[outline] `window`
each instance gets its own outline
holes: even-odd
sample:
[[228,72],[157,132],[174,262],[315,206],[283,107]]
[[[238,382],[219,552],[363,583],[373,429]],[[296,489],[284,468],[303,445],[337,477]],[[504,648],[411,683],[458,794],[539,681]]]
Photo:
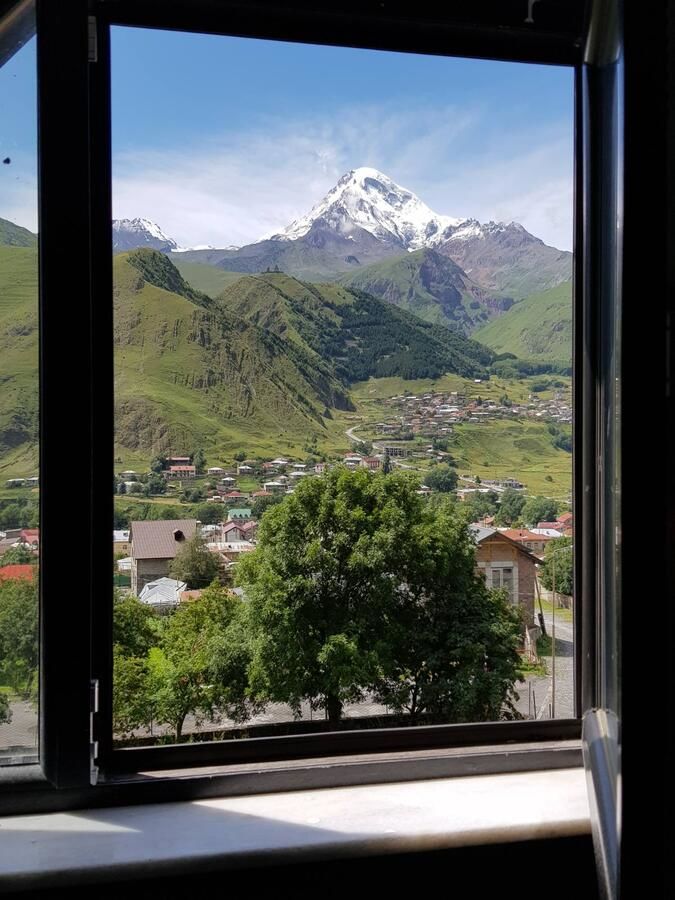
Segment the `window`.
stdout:
[[[77,10],[60,11],[61,19],[43,3],[39,8],[37,39],[41,97],[51,102],[41,104],[40,156],[41,313],[43,318],[42,447],[49,448],[41,460],[44,546],[41,559],[43,658],[41,767],[52,784],[86,790],[89,781],[111,780],[126,773],[165,769],[173,766],[305,759],[319,756],[496,744],[507,741],[549,740],[552,750],[541,765],[550,765],[553,758],[570,760],[570,749],[555,743],[579,736],[579,720],[438,725],[382,731],[356,730],[331,734],[297,734],[222,742],[114,748],[112,605],[108,600],[111,562],[109,530],[125,532],[124,522],[115,522],[110,473],[113,468],[116,483],[135,484],[133,459],[110,460],[114,439],[113,397],[117,376],[111,338],[118,323],[104,298],[112,297],[115,283],[110,255],[112,208],[111,124],[110,28],[148,27],[222,32],[222,11],[205,4],[173,5],[168,13],[137,5],[100,3],[91,22]],[[377,29],[367,17],[363,19],[363,49],[399,50],[420,49],[429,53],[489,56],[515,61],[581,66],[579,47],[582,25],[576,9],[563,19],[549,10],[545,37],[513,20],[514,43],[508,48],[478,29],[469,36],[457,19],[439,29],[422,15],[417,20],[422,35],[412,48],[410,35],[393,17]],[[81,539],[85,551],[78,560],[77,587],[69,602],[68,629],[48,598],[56,595],[62,571],[55,487],[73,464],[73,446],[91,448],[77,463],[82,484]],[[329,21],[319,14],[302,16],[279,9],[266,22],[231,8],[226,30],[243,38],[354,45],[354,24],[337,15]],[[63,354],[73,341],[67,324],[48,300],[64,282],[70,285],[71,309],[92,336],[91,347],[81,354]],[[197,447],[171,446],[167,485],[191,479]],[[87,234],[90,252],[82,251],[81,263],[74,270],[56,234]],[[494,568],[491,579],[515,595],[523,588],[512,565]],[[74,413],[68,417],[70,443],[63,445],[63,400],[58,387],[66,381]],[[594,396],[582,407],[585,425],[593,424]],[[58,102],[49,79],[55,75],[69,106]],[[220,478],[246,478],[246,451],[234,473]],[[296,765],[296,774],[275,783],[301,784],[302,770]],[[392,442],[390,456],[405,461],[407,451]],[[142,425],[153,426],[143,409],[131,411]],[[593,697],[593,673],[584,670],[584,683]],[[579,289],[577,313],[586,309],[587,295]],[[67,155],[61,143],[64,129],[72,136]],[[206,457],[206,468],[224,468],[220,460]],[[62,37],[60,42],[41,40],[47,30]],[[503,488],[519,491],[511,472]],[[142,366],[142,344],[131,347]],[[137,282],[157,275],[137,270]],[[175,524],[174,540],[188,529]],[[235,527],[242,528],[248,516],[240,514]],[[132,563],[128,578],[140,578]],[[290,474],[303,481],[302,469]],[[588,193],[577,191],[578,202]]]
[[507,590],[509,599],[513,603],[514,595],[514,570],[510,567],[505,567],[501,568],[492,566],[492,586],[495,588],[503,588]]

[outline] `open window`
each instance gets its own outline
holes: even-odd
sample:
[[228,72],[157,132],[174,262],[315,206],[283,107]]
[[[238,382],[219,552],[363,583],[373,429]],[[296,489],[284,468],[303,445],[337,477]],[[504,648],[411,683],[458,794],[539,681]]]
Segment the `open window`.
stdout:
[[[621,361],[611,352],[619,344],[615,328],[601,330],[593,265],[598,237],[607,233],[608,206],[602,207],[596,187],[604,179],[606,157],[598,157],[594,135],[601,141],[607,122],[594,113],[606,109],[608,85],[597,75],[594,57],[584,62],[584,4],[484,4],[442,18],[418,9],[415,14],[370,5],[356,13],[336,6],[327,11],[266,3],[241,8],[234,3],[75,3],[55,10],[53,4],[37,2],[40,252],[41,773],[50,785],[70,789],[80,798],[120,791],[132,802],[171,788],[184,795],[233,789],[229,774],[239,765],[239,777],[255,790],[303,786],[309,763],[329,756],[334,762],[322,768],[328,784],[465,771],[542,767],[580,763],[581,713],[616,702],[600,689],[599,674],[619,650],[610,641],[617,628],[608,617],[607,632],[596,644],[596,604],[608,603],[594,578],[618,553],[613,536],[607,545],[597,540],[599,523],[617,520],[616,494],[602,492],[605,482],[597,479],[597,453],[617,447],[618,431],[604,432],[602,447],[600,422],[602,410],[616,429],[619,395],[606,387],[616,382]],[[220,242],[220,235],[187,229],[177,239],[143,219],[156,215],[144,208],[131,209],[130,198],[141,205],[144,184],[159,205],[166,172],[165,158],[157,170],[158,178],[133,179],[133,134],[150,127],[156,135],[163,120],[174,141],[182,110],[193,113],[204,100],[162,92],[150,69],[147,85],[116,79],[124,55],[117,55],[127,40],[139,56],[157,53],[162,65],[172,45],[178,71],[190,60],[199,65],[199,40],[222,43],[233,56],[255,45],[291,65],[293,47],[339,72],[339,60],[397,58],[401,71],[412,72],[418,59],[438,76],[452,58],[469,58],[476,71],[497,59],[502,66],[566,67],[571,93],[574,85],[574,403],[571,402],[569,377],[542,371],[543,390],[534,390],[531,372],[525,393],[532,395],[533,418],[543,401],[558,418],[544,425],[548,448],[574,459],[569,512],[573,515],[575,605],[567,625],[578,652],[569,658],[571,715],[559,720],[434,721],[408,728],[383,716],[383,727],[326,730],[314,721],[320,691],[310,695],[302,727],[252,736],[232,731],[227,740],[160,743],[155,739],[115,746],[113,672],[142,683],[143,668],[115,658],[110,529],[119,545],[116,563],[130,559],[127,569],[116,565],[118,591],[132,581],[138,594],[175,607],[165,579],[184,584],[179,593],[201,590],[153,563],[173,559],[199,525],[207,544],[214,544],[225,569],[249,543],[251,508],[229,493],[266,501],[286,484],[330,478],[333,459],[314,442],[304,452],[296,439],[307,419],[307,431],[342,427],[342,442],[358,443],[358,423],[338,418],[333,411],[352,414],[351,384],[376,375],[402,379],[401,371],[370,371],[353,346],[364,347],[364,333],[352,321],[349,339],[340,341],[329,329],[329,315],[316,315],[313,328],[299,329],[298,308],[330,309],[333,323],[344,306],[358,302],[370,328],[392,314],[386,303],[357,284],[334,285],[378,249],[368,236],[356,253],[333,250],[345,272],[332,271],[329,303],[316,286],[326,274],[306,265],[290,275],[288,260],[255,261],[254,270],[243,268],[242,254],[230,246],[216,249],[230,267],[208,263],[214,248],[180,251],[178,244]],[[461,326],[486,307],[486,288],[477,281],[473,299],[460,300],[456,330],[431,322],[416,326],[410,310],[398,310],[380,338],[386,355],[395,362],[395,349],[388,345],[393,327],[410,329],[405,340],[419,349],[418,362],[431,365],[450,352],[450,336],[468,365],[461,388],[446,386],[427,399],[446,427],[460,429],[459,414],[469,413],[471,435],[493,427],[489,420],[499,413],[507,418],[516,398],[527,407],[529,397],[487,396],[488,377],[504,382],[504,369],[515,364],[507,355],[500,375],[487,371],[499,354],[467,360],[466,351],[482,353],[467,342]],[[272,359],[281,360],[285,393],[270,400],[276,440],[286,430],[296,429],[291,448],[268,441],[264,454],[212,435],[210,446],[201,435],[179,440],[157,421],[158,403],[182,411],[184,422],[203,418],[208,403],[220,423],[223,420],[223,360],[211,370],[199,354],[212,353],[215,332],[236,336],[239,343],[228,351],[242,373],[241,360],[246,356],[248,394],[260,396],[259,376]],[[537,548],[561,536],[543,511],[541,520],[511,521],[508,535],[486,522],[494,514],[486,507],[473,537],[484,547],[491,571],[483,588],[502,588],[514,598],[534,587]],[[398,394],[377,396],[392,416],[373,416],[367,453],[342,452],[344,471],[359,466],[358,483],[374,483],[385,466],[403,472],[410,463],[407,436],[389,433],[402,406],[409,402],[403,385]],[[65,596],[60,492],[75,463],[81,507],[77,529],[77,574],[67,592],[67,613],[53,598]],[[252,307],[243,315],[242,296],[232,290],[233,274],[262,283],[279,298],[285,332],[295,331],[295,345],[264,327],[265,310]],[[503,470],[496,479],[478,457],[478,472],[456,465],[454,475],[475,495],[476,517],[488,493],[517,495],[528,478]],[[428,435],[436,471],[425,457],[424,470],[410,503],[420,507],[442,492],[454,468],[442,461],[448,434]],[[620,244],[607,245],[602,286],[603,308],[615,325]],[[178,511],[190,508],[191,516],[115,518],[123,503],[166,507],[166,495],[179,494]],[[467,239],[471,209],[462,210],[457,222],[423,220],[427,242],[433,226],[450,230],[446,239],[464,228]],[[40,795],[43,803],[75,802],[53,798],[52,788],[13,793],[12,802],[26,807]],[[565,622],[554,575],[550,612],[533,592],[533,610],[539,600],[543,621],[558,614],[558,628]],[[361,172],[363,188],[382,198],[392,187],[373,172]],[[170,173],[176,190],[186,190],[188,176],[200,175],[201,156],[183,178],[179,166]],[[468,241],[452,262],[471,278]],[[414,757],[417,750],[448,750],[425,767]],[[278,240],[285,222],[270,219],[274,249],[287,248],[287,241]],[[429,411],[402,414],[413,428],[431,417]],[[533,435],[519,435],[522,453],[538,452]],[[243,246],[255,245],[247,232],[221,237]],[[186,410],[184,398],[199,389],[199,408]],[[218,766],[218,778],[200,778],[199,766]],[[317,370],[334,405],[317,396]],[[261,518],[258,545],[275,537]],[[337,236],[315,232],[314,251]],[[190,334],[183,351],[182,370],[175,363],[178,343]],[[574,408],[573,439],[561,412]],[[186,596],[181,609],[198,609],[201,598]],[[181,767],[192,768],[178,781],[163,773]],[[252,82],[261,77],[250,58],[244,67]],[[417,251],[409,239],[400,256],[412,259]],[[248,113],[242,103],[227,107],[232,117]],[[76,320],[84,336],[71,353]],[[53,297],[63,297],[67,285],[68,317]],[[274,142],[257,159],[276,159]],[[207,523],[214,505],[229,511]],[[141,234],[145,247],[122,245]],[[72,236],[78,236],[77,266],[73,264]],[[149,641],[165,620],[149,623]],[[331,182],[316,183],[316,202]],[[397,757],[378,768],[378,753]],[[613,168],[615,189],[621,182],[620,168]],[[337,235],[346,247],[355,233]],[[230,307],[213,303],[225,293]],[[620,81],[613,82],[613,97],[620,96]],[[352,134],[362,131],[358,118],[352,123]],[[214,198],[204,190],[202,200],[206,207]],[[363,378],[355,378],[353,368],[363,366]],[[66,414],[62,386],[68,384]],[[246,763],[257,772],[240,774]],[[148,310],[161,310],[151,323]],[[196,516],[193,507],[210,507]]]

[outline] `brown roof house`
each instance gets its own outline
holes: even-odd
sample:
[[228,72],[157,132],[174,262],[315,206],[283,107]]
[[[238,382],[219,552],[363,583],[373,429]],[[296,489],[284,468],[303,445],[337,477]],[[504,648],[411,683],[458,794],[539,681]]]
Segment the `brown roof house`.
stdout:
[[525,626],[529,628],[535,623],[534,614],[535,580],[536,567],[540,562],[538,558],[522,544],[512,539],[496,529],[475,525],[469,526],[477,545],[476,554],[477,571],[484,576],[487,586],[491,588],[505,588],[512,602],[520,607],[523,612]]
[[169,566],[179,551],[196,533],[197,519],[179,520],[138,521],[132,522],[130,530],[131,550],[131,590],[136,597],[148,583],[169,575]]

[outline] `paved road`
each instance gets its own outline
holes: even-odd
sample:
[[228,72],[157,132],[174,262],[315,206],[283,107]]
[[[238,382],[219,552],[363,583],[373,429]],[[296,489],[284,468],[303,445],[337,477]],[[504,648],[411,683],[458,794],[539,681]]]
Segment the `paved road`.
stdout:
[[353,434],[354,430],[359,427],[362,427],[357,425],[350,428],[345,431],[345,433],[349,439],[355,442],[365,443],[365,440]]
[[36,707],[25,701],[12,701],[10,705],[12,712],[12,721],[8,724],[0,724],[0,763],[4,757],[26,753],[33,754],[37,752],[38,742],[38,716]]
[[[555,692],[555,718],[566,718],[574,716],[574,663],[573,640],[573,624],[556,616],[555,626],[556,650],[555,673],[556,677]],[[548,704],[552,702],[553,692],[552,677],[549,677],[549,686],[540,717],[545,718],[549,717]],[[544,612],[544,618],[548,635],[552,636],[552,613]],[[549,673],[552,673],[552,656],[544,657]]]

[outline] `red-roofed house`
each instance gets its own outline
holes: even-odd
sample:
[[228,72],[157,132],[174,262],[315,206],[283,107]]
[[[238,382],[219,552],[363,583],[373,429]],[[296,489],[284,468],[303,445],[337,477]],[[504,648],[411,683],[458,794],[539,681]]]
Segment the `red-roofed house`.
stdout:
[[526,529],[507,529],[501,532],[504,535],[537,555],[543,554],[547,543],[551,538],[545,535],[540,534],[536,534]]
[[34,580],[34,567],[29,564],[13,564],[0,567],[0,582],[12,580],[21,580],[31,582]]
[[381,460],[376,457],[363,457],[360,463],[361,467],[367,468],[370,470],[378,470],[381,466]]

